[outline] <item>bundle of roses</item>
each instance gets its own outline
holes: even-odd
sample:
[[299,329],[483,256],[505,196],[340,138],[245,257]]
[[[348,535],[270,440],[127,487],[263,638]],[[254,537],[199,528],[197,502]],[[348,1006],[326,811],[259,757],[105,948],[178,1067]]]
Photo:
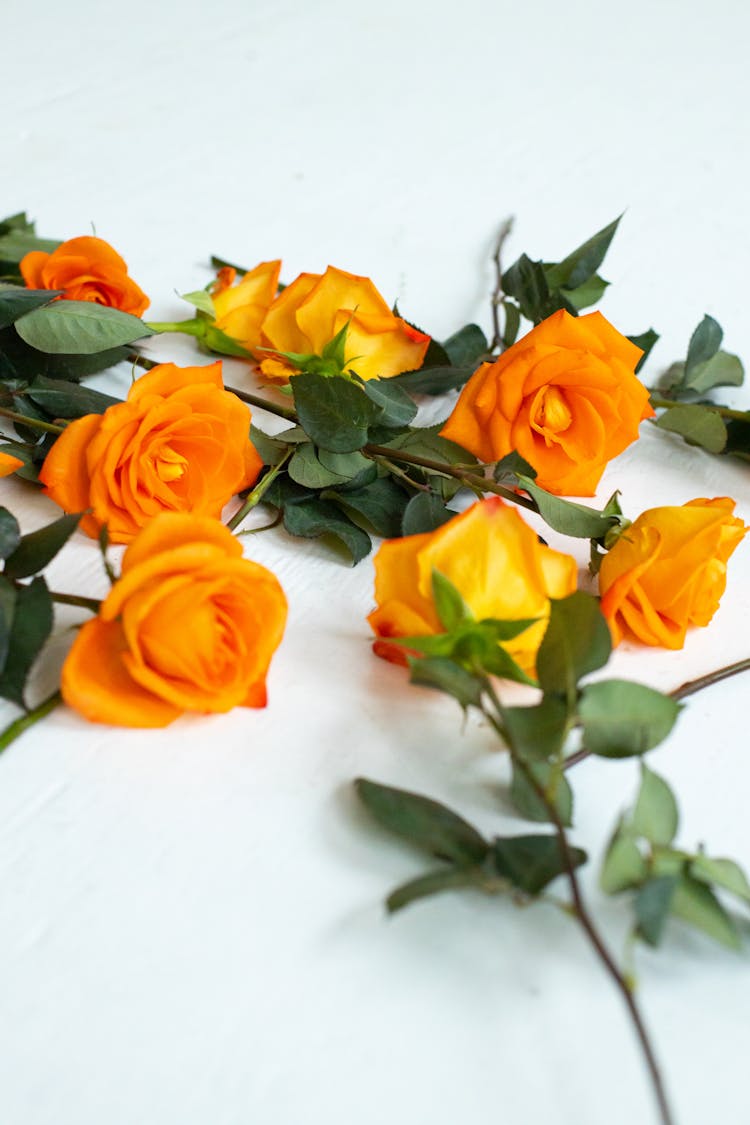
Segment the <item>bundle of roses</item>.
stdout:
[[[586,681],[620,641],[680,649],[690,627],[708,625],[719,607],[729,558],[747,532],[728,497],[692,499],[681,507],[655,507],[629,520],[614,495],[601,511],[566,498],[593,496],[606,466],[634,441],[646,419],[710,451],[749,454],[750,426],[745,413],[690,399],[743,377],[739,359],[720,350],[721,330],[709,316],[694,331],[685,361],[671,366],[658,390],[649,392],[637,375],[657,335],[624,336],[597,311],[578,315],[601,298],[607,283],[597,273],[618,224],[614,222],[556,264],[522,258],[503,271],[498,240],[491,340],[473,323],[440,343],[391,310],[371,281],[332,267],[281,286],[279,260],[243,272],[223,261],[207,289],[185,295],[196,314],[182,322],[143,322],[147,299],[116,252],[100,238],[81,237],[59,244],[39,239],[23,215],[0,223],[0,413],[16,430],[0,450],[0,471],[38,483],[66,515],[27,536],[7,509],[0,510],[0,621],[4,655],[0,694],[26,710],[0,740],[4,746],[58,703],[58,694],[26,709],[27,677],[53,626],[53,602],[76,604],[95,613],[75,638],[62,671],[61,698],[88,720],[132,726],[163,726],[185,712],[265,706],[268,667],[283,634],[287,604],[279,582],[267,569],[245,558],[235,531],[257,504],[270,505],[290,535],[327,538],[357,562],[371,550],[373,534],[384,539],[375,557],[375,608],[369,617],[376,655],[410,667],[412,681],[439,689],[481,713],[510,753],[512,801],[526,820],[550,824],[553,832],[487,840],[455,813],[425,798],[364,780],[357,784],[361,799],[379,822],[437,858],[441,865],[390,896],[390,909],[459,885],[536,900],[559,874],[569,879],[571,907],[627,1003],[646,1056],[663,1122],[671,1120],[663,1085],[629,985],[596,932],[575,873],[587,856],[567,840],[574,803],[566,770],[589,753],[612,759],[643,754],[666,738],[678,716],[677,698],[749,665],[747,660],[667,695],[621,680]],[[676,803],[666,783],[645,767],[634,811],[619,822],[603,864],[602,886],[611,893],[632,892],[635,936],[656,945],[670,916],[680,917],[728,945],[738,944],[737,926],[716,891],[750,901],[750,887],[735,863],[675,849]],[[114,584],[103,600],[49,590],[41,573],[76,528],[98,541]],[[150,334],[187,332],[203,350],[247,360],[270,389],[226,388],[219,361],[184,367],[152,363],[144,354]],[[531,510],[557,532],[589,541],[601,599],[577,591],[576,560],[542,542],[518,509]],[[146,368],[122,403],[85,386],[80,380],[126,357]],[[420,397],[458,389],[460,393],[444,423],[433,427],[415,425]],[[539,688],[537,703],[521,708],[503,703],[498,682],[504,679]],[[279,416],[288,426],[272,438],[252,426],[247,403]],[[127,544],[117,576],[107,556],[108,544]],[[475,493],[472,506],[450,507],[461,490]],[[571,753],[571,735],[578,730],[584,747]],[[179,644],[186,630],[197,643]]]

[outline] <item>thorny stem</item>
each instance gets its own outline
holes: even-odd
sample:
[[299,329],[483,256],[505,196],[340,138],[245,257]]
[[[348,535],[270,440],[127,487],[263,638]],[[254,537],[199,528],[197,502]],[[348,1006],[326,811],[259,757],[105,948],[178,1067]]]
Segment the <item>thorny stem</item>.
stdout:
[[27,729],[50,713],[62,700],[60,691],[55,692],[33,708],[7,726],[0,734],[0,753],[4,750]]
[[249,493],[241,507],[227,523],[229,530],[234,531],[254,507],[261,501],[263,496],[291,456],[293,452],[290,448],[284,455],[279,462],[268,470],[253,490]]
[[493,705],[496,715],[484,708],[484,713],[493,726],[508,744],[513,761],[522,771],[527,781],[544,805],[557,837],[562,861],[571,893],[573,912],[601,963],[621,995],[634,1027],[652,1083],[662,1125],[674,1125],[661,1073],[650,1038],[635,998],[633,988],[620,970],[597,928],[583,896],[565,827],[554,802],[537,779],[522,756],[516,753],[502,721],[503,706],[489,678],[485,677],[483,686]]
[[[731,664],[717,669],[684,683],[677,688],[668,693],[669,697],[677,701],[681,700],[704,689],[740,673],[750,670],[750,658],[746,658]],[[590,751],[583,747],[565,759],[564,765],[566,769],[579,763],[590,756]]]
[[7,418],[12,421],[37,429],[43,432],[53,433],[58,435],[63,432],[64,427],[25,415],[6,408],[0,408],[0,416]]
[[421,467],[440,475],[453,477],[472,489],[492,493],[536,513],[538,509],[534,501],[513,491],[479,474],[451,465],[429,459],[399,449],[367,444],[360,451],[367,456],[385,456],[392,460]]
[[501,256],[503,247],[512,230],[514,220],[512,216],[501,223],[492,257],[495,271],[495,285],[491,294],[491,305],[493,336],[488,350],[493,353],[496,349],[503,350],[503,337],[500,325],[499,310],[502,304],[503,297]]

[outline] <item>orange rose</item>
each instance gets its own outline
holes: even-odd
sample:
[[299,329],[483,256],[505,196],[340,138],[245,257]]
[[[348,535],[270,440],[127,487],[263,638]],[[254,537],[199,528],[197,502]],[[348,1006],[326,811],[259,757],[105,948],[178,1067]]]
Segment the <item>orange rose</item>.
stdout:
[[70,423],[52,447],[39,474],[48,496],[66,511],[93,510],[82,518],[80,527],[94,538],[106,523],[112,543],[126,543],[153,517],[165,511],[190,512],[197,516],[219,516],[224,505],[234,494],[254,483],[263,463],[249,439],[250,413],[236,396],[223,389],[220,361],[207,366],[180,368],[171,364],[160,364],[134,383],[125,402],[111,406],[101,415],[91,414]]
[[741,520],[733,516],[734,500],[723,498],[696,499],[681,507],[663,507],[645,511],[623,533],[602,561],[599,577],[602,611],[609,622],[615,644],[624,637],[650,645],[676,649],[683,646],[688,625],[708,625],[718,608],[726,583],[726,561],[748,531]]
[[277,293],[281,262],[277,260],[262,263],[246,274],[239,283],[234,285],[236,272],[231,266],[220,270],[212,291],[212,296],[216,317],[213,325],[250,352],[254,351],[260,343],[261,326],[268,310]]
[[24,463],[22,460],[4,452],[0,452],[0,477],[4,477],[10,475],[18,469],[22,467]]
[[62,290],[64,298],[71,300],[88,301],[115,308],[138,317],[142,315],[149,304],[149,299],[128,275],[126,263],[106,241],[95,237],[85,236],[65,241],[52,253],[33,251],[25,255],[20,264],[20,271],[28,288]]
[[213,519],[166,512],[156,517],[136,538],[123,556],[122,575],[102,604],[98,616],[82,626],[62,668],[61,688],[65,702],[91,721],[133,727],[162,727],[186,711],[225,712],[236,706],[263,707],[266,703],[265,680],[270,660],[283,635],[287,610],[286,598],[275,576],[263,567],[242,557],[242,545],[221,523]]
[[378,639],[373,646],[376,654],[398,663],[405,663],[404,649],[388,643],[387,638],[436,634],[444,631],[436,613],[432,592],[432,571],[437,570],[454,583],[476,619],[491,618],[510,620],[537,618],[538,622],[502,646],[526,672],[533,673],[536,654],[544,634],[550,606],[549,598],[562,598],[576,590],[577,567],[573,558],[543,545],[515,509],[504,504],[498,497],[479,501],[432,532],[384,542],[375,558],[375,596],[378,608],[367,618]]
[[558,495],[592,495],[608,462],[637,438],[640,420],[653,415],[647,391],[633,373],[642,351],[615,330],[598,311],[577,318],[562,309],[543,321],[491,364],[483,363],[466,385],[441,433],[489,463],[515,450],[536,468],[538,485]]
[[[329,266],[323,275],[303,273],[278,296],[269,309],[262,326],[263,344],[276,351],[320,356],[325,347],[347,323],[345,368],[365,380],[379,377],[386,378],[421,366],[430,338],[393,314],[371,281]],[[280,355],[261,360],[261,370],[271,381],[286,382],[297,369]]]

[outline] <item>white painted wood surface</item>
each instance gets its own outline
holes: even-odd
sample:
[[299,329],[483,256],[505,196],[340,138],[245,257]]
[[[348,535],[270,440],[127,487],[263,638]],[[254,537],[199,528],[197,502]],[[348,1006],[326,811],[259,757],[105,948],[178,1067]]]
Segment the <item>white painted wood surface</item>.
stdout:
[[[87,725],[67,711],[52,716],[0,758],[0,1120],[6,1125],[400,1125],[627,1125],[654,1120],[644,1074],[620,1004],[572,924],[550,910],[538,918],[470,895],[435,899],[387,923],[380,908],[385,891],[419,869],[419,859],[370,828],[355,808],[348,782],[359,773],[449,799],[491,832],[516,827],[496,791],[507,770],[486,734],[439,697],[407,687],[402,673],[371,656],[364,617],[371,605],[371,562],[347,570],[322,547],[271,532],[248,541],[247,553],[275,569],[289,594],[289,632],[272,668],[268,710],[181,720],[166,731],[136,733]],[[684,354],[689,333],[706,310],[721,319],[729,348],[748,358],[748,7],[739,0],[611,3],[385,3],[365,8],[341,0],[103,5],[6,0],[3,9],[2,214],[26,207],[52,238],[96,231],[121,250],[160,320],[185,314],[174,293],[205,285],[211,251],[249,264],[282,255],[285,278],[330,264],[370,275],[407,316],[442,337],[472,317],[488,324],[489,247],[499,219],[514,211],[519,219],[510,253],[561,255],[627,207],[605,274],[614,282],[602,309],[625,333],[656,327],[663,335],[648,372]],[[667,951],[638,956],[643,1002],[682,1125],[742,1125],[750,1119],[747,1073],[748,961],[674,928]],[[745,681],[737,680],[698,696],[652,762],[676,784],[683,808],[681,840],[750,861]],[[750,519],[749,471],[647,431],[640,442],[608,468],[598,498],[619,486],[626,510],[728,493]],[[617,673],[667,687],[749,653],[750,550],[745,544],[731,562],[729,588],[717,619],[676,654],[625,648],[614,660]],[[636,766],[589,763],[578,768],[577,840],[597,850],[636,785]],[[92,593],[104,588],[96,548],[81,537],[50,570],[55,587]],[[33,529],[55,514],[52,505],[11,479],[0,484],[0,498]],[[585,880],[611,942],[620,948],[624,915],[597,892],[593,869]],[[153,352],[187,362],[191,345],[165,337]],[[74,612],[61,616],[55,657],[65,653]],[[124,393],[131,373],[123,368],[104,382]],[[49,689],[54,673],[46,664],[36,686]],[[229,363],[228,382],[252,378]]]

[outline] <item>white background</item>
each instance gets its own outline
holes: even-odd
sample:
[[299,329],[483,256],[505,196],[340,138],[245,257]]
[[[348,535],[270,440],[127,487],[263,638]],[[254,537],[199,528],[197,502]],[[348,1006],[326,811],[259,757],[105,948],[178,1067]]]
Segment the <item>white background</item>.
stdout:
[[[268,710],[181,720],[164,732],[129,732],[93,726],[61,709],[0,758],[0,1120],[6,1125],[401,1125],[602,1125],[654,1121],[644,1073],[621,1005],[572,923],[546,906],[522,914],[509,904],[465,894],[433,900],[387,922],[380,907],[386,891],[421,869],[421,859],[376,831],[355,808],[349,780],[360,773],[449,800],[490,833],[517,829],[501,791],[507,766],[485,730],[462,721],[452,702],[407,686],[403,672],[372,657],[364,618],[373,603],[371,561],[350,571],[325,548],[273,532],[249,539],[246,552],[277,571],[291,601],[288,633],[270,672]],[[558,258],[626,208],[604,273],[614,282],[602,310],[626,334],[655,326],[663,335],[645,376],[684,354],[690,333],[705,311],[719,317],[728,349],[748,357],[748,7],[740,0],[609,3],[385,3],[366,7],[341,0],[110,5],[6,0],[3,6],[2,214],[26,207],[49,238],[97,232],[122,252],[160,320],[189,314],[174,295],[206,284],[211,251],[247,264],[282,256],[284,279],[331,264],[372,276],[386,297],[440,338],[472,318],[488,327],[489,249],[500,219],[518,216],[509,255]],[[674,926],[663,952],[638,954],[642,998],[681,1125],[747,1123],[748,960]],[[683,811],[680,841],[750,861],[745,680],[736,680],[697,696],[651,764],[676,784]],[[626,510],[728,493],[750,519],[748,468],[712,458],[644,427],[643,439],[607,469],[598,500],[618,486]],[[731,562],[728,593],[711,628],[692,634],[680,654],[623,648],[614,670],[665,688],[748,654],[750,550],[746,543]],[[637,784],[636,766],[590,762],[577,768],[577,841],[597,852]],[[95,595],[105,587],[95,544],[79,536],[48,573],[55,588]],[[29,530],[51,520],[57,510],[22,483],[9,479],[0,496]],[[625,906],[599,895],[594,864],[585,876],[593,907],[618,953],[627,927]],[[53,652],[37,674],[36,690],[51,691],[74,612],[62,614]],[[169,336],[153,354],[190,361],[190,344]],[[252,386],[246,368],[228,363],[227,381]],[[122,368],[107,384],[124,395],[131,373]]]

